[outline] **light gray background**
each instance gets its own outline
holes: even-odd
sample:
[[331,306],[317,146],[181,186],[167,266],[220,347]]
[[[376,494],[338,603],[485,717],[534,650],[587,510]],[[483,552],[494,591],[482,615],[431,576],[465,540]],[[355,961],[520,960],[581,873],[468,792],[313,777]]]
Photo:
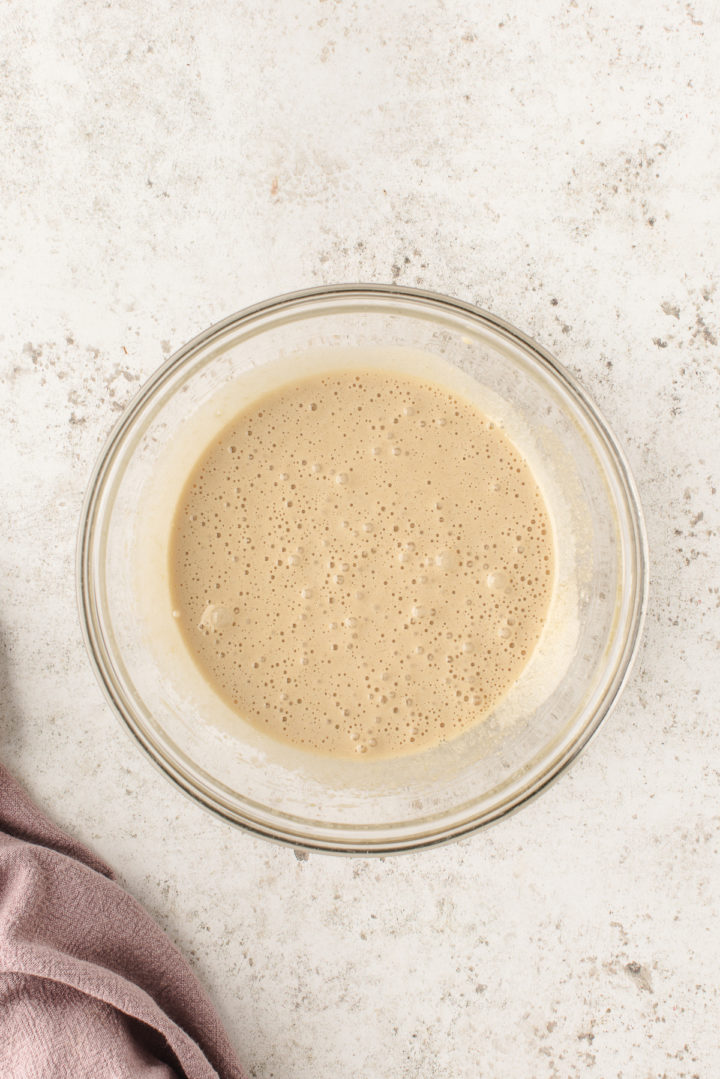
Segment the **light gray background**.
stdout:
[[[183,950],[216,1003],[246,1068],[256,1079],[491,1079],[711,1077],[719,1075],[720,933],[718,665],[720,657],[718,266],[720,262],[718,4],[713,2],[469,3],[465,0],[236,2],[0,0],[2,510],[2,757],[54,818],[105,856]],[[74,593],[74,544],[82,495],[98,449],[122,408],[163,357],[210,323],[252,302],[295,288],[345,280],[393,281],[441,290],[481,304],[535,336],[581,379],[625,445],[645,503],[652,559],[652,590],[644,647],[620,706],[573,770],[532,806],[486,833],[430,853],[378,860],[296,856],[234,830],[195,807],[158,775],[117,723],[97,688],[82,646]]]

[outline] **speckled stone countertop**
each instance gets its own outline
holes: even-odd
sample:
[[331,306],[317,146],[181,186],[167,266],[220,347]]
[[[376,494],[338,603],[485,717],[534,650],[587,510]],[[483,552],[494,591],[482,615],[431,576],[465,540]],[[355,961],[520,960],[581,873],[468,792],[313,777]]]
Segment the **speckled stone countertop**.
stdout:
[[[17,1],[0,6],[2,480],[1,677],[0,755],[54,818],[101,853],[185,952],[216,1003],[250,1076],[260,1079],[572,1079],[706,1078],[720,1075],[719,649],[720,145],[716,2],[497,3],[282,0],[273,4],[75,0]],[[153,769],[110,713],[86,659],[75,604],[74,545],[82,496],[98,449],[126,402],[166,355],[212,322],[256,300],[292,289],[344,280],[395,281],[450,293],[488,308],[536,337],[580,378],[626,447],[645,505],[651,553],[651,595],[644,645],[621,703],[575,767],[530,807],[485,833],[429,853],[375,860],[296,855],[234,830],[190,803]]]

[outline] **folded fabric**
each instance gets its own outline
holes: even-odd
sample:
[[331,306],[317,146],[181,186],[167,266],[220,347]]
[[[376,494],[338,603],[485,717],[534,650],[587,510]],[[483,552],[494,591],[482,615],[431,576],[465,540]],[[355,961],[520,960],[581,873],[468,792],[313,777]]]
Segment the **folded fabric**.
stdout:
[[0,1075],[5,1079],[171,1079],[243,1079],[243,1074],[215,1011],[183,958],[141,906],[115,882],[111,868],[51,823],[34,805],[14,779],[0,765]]

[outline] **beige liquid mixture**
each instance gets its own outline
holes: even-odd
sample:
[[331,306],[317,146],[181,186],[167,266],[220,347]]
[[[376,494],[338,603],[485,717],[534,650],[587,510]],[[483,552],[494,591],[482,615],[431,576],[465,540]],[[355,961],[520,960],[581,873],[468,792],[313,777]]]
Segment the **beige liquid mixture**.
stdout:
[[534,476],[514,445],[475,405],[440,386],[398,373],[369,370],[320,374],[268,393],[236,416],[199,459],[182,493],[171,531],[170,578],[174,614],[203,677],[238,714],[264,732],[301,748],[339,757],[389,757],[419,750],[452,738],[488,714],[519,677],[539,639],[548,610],[554,579],[554,550],[548,512]]

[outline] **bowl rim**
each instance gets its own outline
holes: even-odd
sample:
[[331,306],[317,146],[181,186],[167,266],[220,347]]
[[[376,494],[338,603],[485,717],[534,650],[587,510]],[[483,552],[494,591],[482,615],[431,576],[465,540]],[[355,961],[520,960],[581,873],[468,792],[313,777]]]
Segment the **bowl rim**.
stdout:
[[[648,603],[649,563],[647,533],[636,483],[624,452],[603,416],[573,375],[544,347],[509,322],[473,304],[437,292],[393,284],[351,283],[314,287],[281,294],[242,309],[209,326],[175,351],[153,372],[126,406],[101,448],[87,486],[80,517],[76,551],[76,591],[81,626],[90,662],[97,680],[114,713],[154,766],[192,801],[230,823],[260,837],[307,851],[367,855],[429,849],[471,834],[510,815],[539,796],[576,761],[615,706],[627,682],[639,650]],[[308,301],[341,298],[380,298],[422,304],[471,317],[519,344],[525,353],[547,368],[584,411],[616,466],[632,528],[630,553],[634,558],[634,594],[622,651],[607,679],[597,707],[569,746],[542,773],[503,804],[443,827],[441,817],[432,830],[385,839],[337,839],[327,827],[321,835],[302,835],[275,822],[273,826],[251,815],[224,808],[210,793],[204,793],[176,763],[160,753],[117,687],[98,617],[92,563],[98,513],[105,482],[126,433],[166,380],[199,351],[230,328],[241,326],[260,316],[303,305]],[[343,831],[351,833],[367,826],[346,825]]]

